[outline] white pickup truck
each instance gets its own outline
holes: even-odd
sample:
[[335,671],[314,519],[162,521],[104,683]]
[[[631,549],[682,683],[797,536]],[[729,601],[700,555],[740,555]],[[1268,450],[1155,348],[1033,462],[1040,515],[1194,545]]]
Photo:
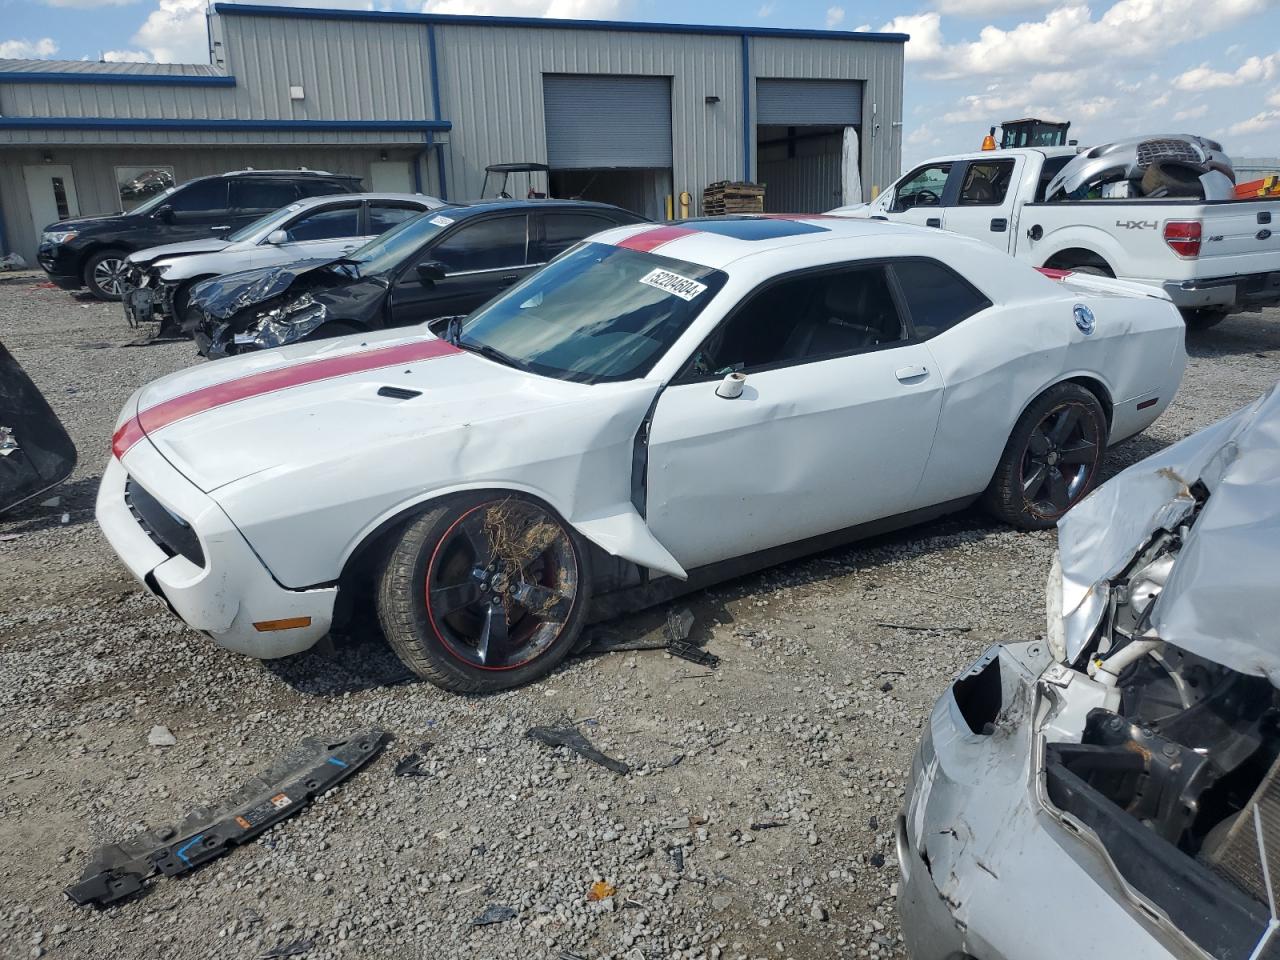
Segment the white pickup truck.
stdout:
[[1207,328],[1231,313],[1280,304],[1280,199],[1209,201],[1197,199],[1103,199],[1043,201],[1047,185],[1077,151],[1070,146],[976,152],[931,160],[911,170],[869,203],[836,209],[833,214],[893,220],[941,228],[978,238],[1034,265],[1132,280],[1163,289],[1183,313],[1189,326]]

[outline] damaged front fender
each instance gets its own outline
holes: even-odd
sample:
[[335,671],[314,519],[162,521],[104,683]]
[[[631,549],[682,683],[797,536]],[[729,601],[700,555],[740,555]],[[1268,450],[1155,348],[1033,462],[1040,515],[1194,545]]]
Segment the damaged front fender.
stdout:
[[224,275],[197,284],[191,291],[190,306],[211,318],[225,321],[249,307],[266,302],[287,292],[297,279],[334,262],[333,258],[302,260],[287,264]]

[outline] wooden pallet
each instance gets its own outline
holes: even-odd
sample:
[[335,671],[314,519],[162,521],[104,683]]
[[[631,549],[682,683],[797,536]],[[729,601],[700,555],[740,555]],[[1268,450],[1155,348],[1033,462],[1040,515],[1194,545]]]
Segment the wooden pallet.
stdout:
[[708,216],[759,213],[763,213],[765,186],[760,184],[741,182],[719,181],[708,186],[703,192],[703,215]]

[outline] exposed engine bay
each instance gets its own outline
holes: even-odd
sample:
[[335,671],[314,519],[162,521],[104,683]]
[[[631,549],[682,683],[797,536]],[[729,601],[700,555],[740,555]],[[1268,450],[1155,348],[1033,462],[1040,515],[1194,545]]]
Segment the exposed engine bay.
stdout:
[[1045,785],[1049,805],[1090,829],[1131,891],[1209,955],[1225,958],[1271,956],[1271,952],[1254,953],[1272,932],[1273,877],[1280,881],[1280,694],[1267,677],[1245,674],[1161,640],[1151,625],[1152,614],[1187,537],[1210,495],[1199,483],[1190,489],[1198,505],[1174,530],[1158,530],[1121,573],[1110,581],[1109,604],[1093,642],[1071,669],[1055,668],[1045,675],[1044,688],[1053,706],[1041,729],[1045,739]]

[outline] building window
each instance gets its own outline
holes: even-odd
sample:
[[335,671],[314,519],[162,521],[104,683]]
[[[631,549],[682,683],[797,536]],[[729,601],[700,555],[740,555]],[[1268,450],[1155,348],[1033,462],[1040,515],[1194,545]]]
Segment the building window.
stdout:
[[176,185],[172,166],[122,166],[115,169],[120,208],[124,212],[128,212],[151,198]]

